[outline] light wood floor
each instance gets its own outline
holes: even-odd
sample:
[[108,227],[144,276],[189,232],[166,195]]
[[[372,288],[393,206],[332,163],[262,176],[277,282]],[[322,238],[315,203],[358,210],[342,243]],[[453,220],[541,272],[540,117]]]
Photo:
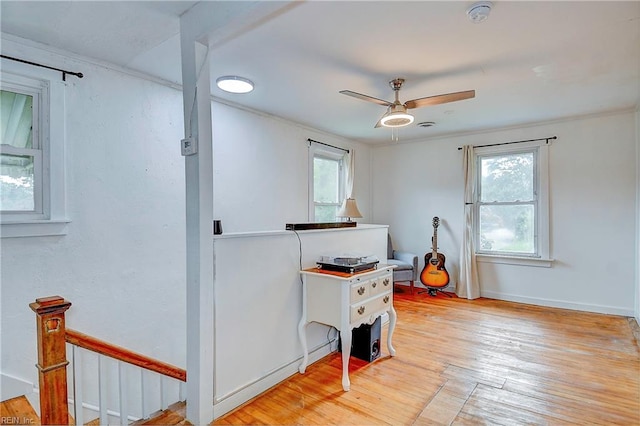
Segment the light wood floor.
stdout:
[[363,425],[457,425],[496,424],[509,426],[523,424],[546,425],[640,425],[640,351],[627,318],[540,307],[485,299],[471,300],[395,293],[395,304],[399,317],[393,341],[398,356],[390,358],[384,344],[382,358],[372,363],[350,358],[351,392],[341,391],[341,356],[335,353],[310,366],[304,375],[297,374],[233,412],[217,420],[214,424],[235,424],[304,425],[308,424]]

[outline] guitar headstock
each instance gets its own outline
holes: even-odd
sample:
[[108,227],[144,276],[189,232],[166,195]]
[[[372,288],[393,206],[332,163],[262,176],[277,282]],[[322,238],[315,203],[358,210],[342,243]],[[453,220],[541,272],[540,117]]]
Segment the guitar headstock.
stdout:
[[436,216],[437,217],[433,217],[432,224],[434,228],[437,228],[439,225],[439,221],[440,221],[438,217]]

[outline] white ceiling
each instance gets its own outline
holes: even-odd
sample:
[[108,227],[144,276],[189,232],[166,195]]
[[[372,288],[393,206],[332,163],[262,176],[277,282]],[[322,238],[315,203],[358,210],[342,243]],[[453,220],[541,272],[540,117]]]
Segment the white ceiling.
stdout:
[[[635,107],[640,102],[640,1],[600,2],[495,1],[488,21],[474,25],[464,13],[473,1],[311,1],[270,3],[269,13],[248,18],[212,34],[210,56],[213,95],[226,101],[285,118],[338,135],[374,144],[390,142],[391,130],[373,127],[386,108],[337,93],[345,89],[392,101],[394,96],[387,81],[400,76],[407,80],[400,94],[400,101],[446,93],[475,89],[475,99],[412,110],[417,122],[432,121],[437,124],[429,129],[412,125],[399,130],[402,141],[516,125]],[[0,4],[2,32],[22,37],[72,52],[142,71],[175,82],[181,82],[179,35],[179,16],[200,2],[187,1],[41,2],[3,0]],[[214,84],[216,77],[230,73],[254,80],[256,87],[251,94],[233,95],[222,92]],[[231,5],[227,2],[207,2],[206,6],[221,9]],[[266,2],[248,2],[244,9],[261,8]]]

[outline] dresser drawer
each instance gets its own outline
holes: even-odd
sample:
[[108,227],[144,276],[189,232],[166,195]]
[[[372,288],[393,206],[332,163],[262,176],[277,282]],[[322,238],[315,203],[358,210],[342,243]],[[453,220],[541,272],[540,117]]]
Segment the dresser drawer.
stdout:
[[369,316],[388,309],[392,304],[392,292],[388,292],[382,294],[377,297],[367,300],[362,303],[355,303],[350,306],[350,322],[352,323]]
[[352,284],[350,288],[350,304],[356,303],[363,300],[368,299],[371,295],[371,281],[367,280],[363,280],[363,281]]
[[384,274],[371,280],[370,287],[371,287],[370,292],[371,296],[383,293],[392,289],[393,284],[392,279],[392,273],[387,273],[389,274]]

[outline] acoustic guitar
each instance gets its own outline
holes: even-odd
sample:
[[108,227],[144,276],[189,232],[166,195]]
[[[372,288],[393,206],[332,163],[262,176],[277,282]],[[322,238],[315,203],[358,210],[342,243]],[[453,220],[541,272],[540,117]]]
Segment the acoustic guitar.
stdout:
[[449,284],[450,278],[445,266],[445,255],[437,252],[437,229],[439,225],[439,218],[434,216],[432,223],[434,231],[432,239],[432,252],[426,254],[424,259],[425,261],[425,265],[420,275],[420,279],[423,284],[428,287],[437,288],[445,287]]

